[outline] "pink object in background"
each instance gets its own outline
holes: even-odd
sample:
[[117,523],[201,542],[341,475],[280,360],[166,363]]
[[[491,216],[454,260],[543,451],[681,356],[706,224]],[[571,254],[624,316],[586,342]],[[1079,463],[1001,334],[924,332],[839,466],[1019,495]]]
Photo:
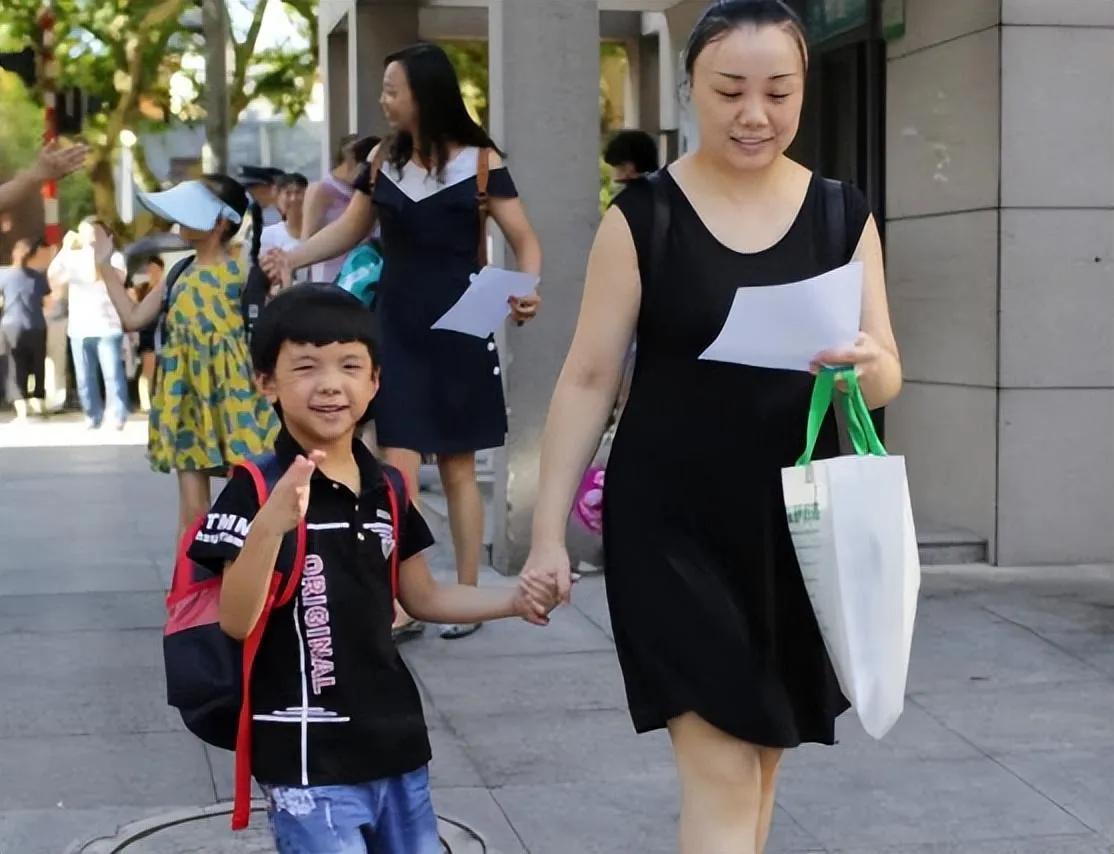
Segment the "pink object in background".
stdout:
[[600,534],[602,530],[602,513],[605,470],[601,467],[591,467],[586,471],[576,494],[572,515],[585,529],[594,534]]

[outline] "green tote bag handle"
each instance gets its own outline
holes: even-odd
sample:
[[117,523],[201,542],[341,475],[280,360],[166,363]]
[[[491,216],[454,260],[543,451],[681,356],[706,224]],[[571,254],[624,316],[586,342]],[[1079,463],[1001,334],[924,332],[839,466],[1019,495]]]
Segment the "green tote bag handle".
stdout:
[[[851,443],[856,455],[886,456],[887,452],[878,436],[855,372],[853,368],[823,368],[818,374],[814,384],[808,418],[805,450],[795,465],[802,466],[811,463],[821,428],[834,398],[838,398],[846,417]],[[837,389],[836,382],[841,379],[846,383],[848,390],[846,394]]]

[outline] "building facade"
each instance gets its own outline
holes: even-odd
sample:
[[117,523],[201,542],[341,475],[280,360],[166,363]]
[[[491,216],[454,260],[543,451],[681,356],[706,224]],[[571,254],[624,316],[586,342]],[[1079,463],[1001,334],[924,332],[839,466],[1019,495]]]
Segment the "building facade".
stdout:
[[[907,378],[904,393],[884,415],[889,446],[906,455],[918,527],[946,542],[985,544],[988,559],[1005,564],[1114,562],[1114,395],[1114,348],[1107,337],[1114,317],[1114,3],[1098,0],[792,0],[809,23],[813,42],[807,106],[793,155],[825,174],[855,182],[870,199],[886,242],[890,302]],[[622,42],[630,60],[625,123],[658,133],[667,157],[683,153],[697,143],[681,92],[680,52],[705,0],[321,0],[320,59],[327,100],[323,158],[346,132],[383,132],[378,101],[384,56],[419,39],[489,39],[491,132],[504,147],[545,249],[544,311],[535,325],[507,331],[503,349],[511,434],[497,467],[494,545],[497,566],[518,568],[527,551],[538,447],[550,394],[575,324],[586,258],[598,218],[599,41]]]

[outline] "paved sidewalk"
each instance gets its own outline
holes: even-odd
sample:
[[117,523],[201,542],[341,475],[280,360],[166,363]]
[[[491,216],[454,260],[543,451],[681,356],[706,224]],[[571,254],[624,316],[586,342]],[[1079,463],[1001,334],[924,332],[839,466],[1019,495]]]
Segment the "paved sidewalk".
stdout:
[[[906,715],[888,739],[874,744],[848,716],[836,749],[804,748],[787,759],[770,854],[811,851],[877,854],[1093,854],[1114,851],[1114,568],[1096,567],[1007,571],[984,567],[926,572]],[[187,735],[163,697],[161,629],[175,511],[174,481],[147,472],[139,447],[0,449],[0,759],[0,854],[59,854],[75,842],[113,835],[121,824],[213,804],[230,796],[230,760]],[[661,735],[638,737],[631,731],[609,631],[601,579],[588,578],[546,631],[511,622],[490,625],[472,639],[448,643],[431,635],[404,648],[425,695],[435,754],[433,773],[438,811],[477,828],[500,854],[666,854],[675,850],[676,795],[667,740]],[[151,838],[128,852],[267,852],[265,836],[231,838],[214,819],[204,833]]]

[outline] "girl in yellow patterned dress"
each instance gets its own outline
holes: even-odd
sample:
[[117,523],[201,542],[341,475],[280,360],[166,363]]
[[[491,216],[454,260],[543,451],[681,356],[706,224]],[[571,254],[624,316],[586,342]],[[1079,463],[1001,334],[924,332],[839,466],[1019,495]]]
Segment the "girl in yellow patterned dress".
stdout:
[[[192,263],[172,282],[170,276],[137,304],[128,298],[120,273],[101,263],[107,287],[126,330],[143,329],[157,320],[166,305],[162,342],[158,355],[159,371],[149,417],[148,455],[154,471],[177,471],[179,487],[179,538],[193,520],[210,508],[210,477],[223,476],[231,466],[269,450],[280,425],[271,405],[255,389],[241,308],[241,294],[248,272],[228,249],[228,242],[237,231],[249,204],[243,186],[224,175],[207,175],[198,181],[188,181],[162,193],[139,193],[140,202],[160,218],[179,224],[181,237],[196,251]],[[164,288],[171,286],[169,301]]]

